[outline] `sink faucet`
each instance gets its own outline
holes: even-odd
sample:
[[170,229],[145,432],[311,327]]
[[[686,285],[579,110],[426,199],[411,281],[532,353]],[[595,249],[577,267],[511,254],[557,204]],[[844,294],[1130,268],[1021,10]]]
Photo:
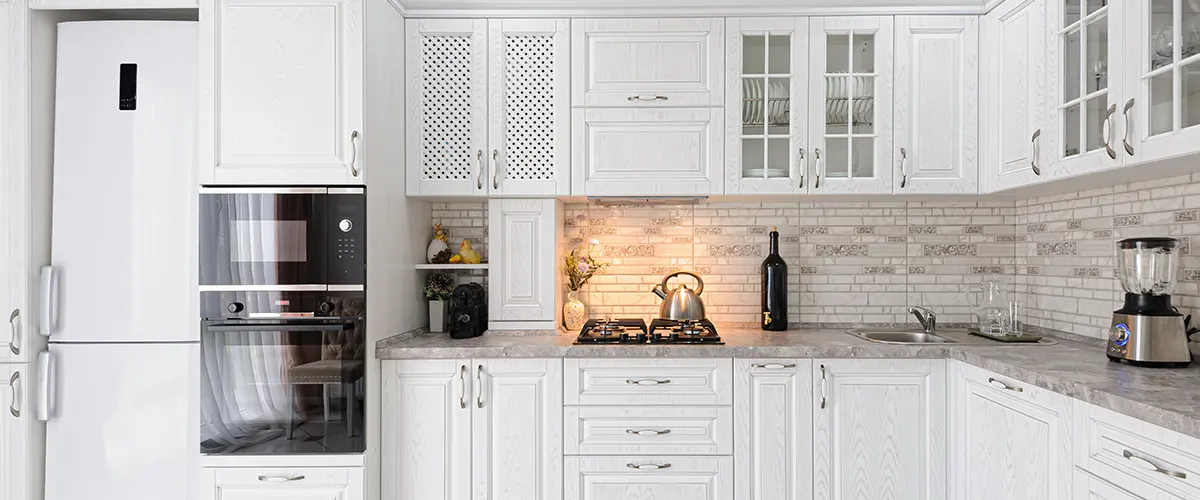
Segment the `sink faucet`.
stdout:
[[909,308],[908,312],[914,315],[922,327],[924,333],[931,334],[935,334],[936,328],[936,314],[931,310],[927,308],[916,306],[914,306]]

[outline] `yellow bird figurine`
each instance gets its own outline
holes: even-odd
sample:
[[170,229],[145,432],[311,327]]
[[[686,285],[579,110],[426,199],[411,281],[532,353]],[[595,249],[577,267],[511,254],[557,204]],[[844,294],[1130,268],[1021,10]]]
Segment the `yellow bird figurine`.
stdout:
[[462,257],[462,262],[466,264],[479,264],[482,260],[482,256],[472,248],[469,242],[465,239],[461,242],[459,255]]

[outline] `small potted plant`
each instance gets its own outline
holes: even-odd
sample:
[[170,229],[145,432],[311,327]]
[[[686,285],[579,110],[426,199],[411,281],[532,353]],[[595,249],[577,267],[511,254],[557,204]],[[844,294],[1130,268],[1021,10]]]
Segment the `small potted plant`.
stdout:
[[424,296],[429,302],[430,332],[440,333],[445,331],[445,323],[446,313],[445,302],[451,297],[454,286],[454,279],[450,274],[442,273],[432,273],[427,279],[424,289]]
[[[587,319],[586,307],[578,298],[578,291],[598,272],[607,265],[597,260],[589,254],[582,256],[576,248],[564,256],[563,272],[568,278],[567,284],[568,288],[567,299],[563,307],[563,316],[564,326],[569,330],[578,330],[582,328]],[[592,246],[596,246],[594,240]]]

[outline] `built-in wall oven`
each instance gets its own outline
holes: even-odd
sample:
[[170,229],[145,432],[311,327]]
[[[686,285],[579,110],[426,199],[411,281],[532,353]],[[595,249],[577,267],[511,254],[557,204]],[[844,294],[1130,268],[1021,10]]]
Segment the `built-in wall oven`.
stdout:
[[365,194],[363,188],[289,187],[253,188],[206,187],[201,190],[200,278],[202,371],[201,404],[201,451],[206,454],[250,454],[257,455],[362,453],[365,449],[364,431],[366,282],[365,275]]

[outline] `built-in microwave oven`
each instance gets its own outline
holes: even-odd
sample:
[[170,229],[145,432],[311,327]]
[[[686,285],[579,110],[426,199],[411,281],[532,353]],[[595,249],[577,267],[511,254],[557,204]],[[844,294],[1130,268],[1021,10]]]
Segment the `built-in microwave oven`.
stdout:
[[202,291],[261,290],[265,289],[303,291],[362,290],[365,284],[366,222],[366,201],[364,187],[202,187],[199,200],[200,246],[199,283]]

